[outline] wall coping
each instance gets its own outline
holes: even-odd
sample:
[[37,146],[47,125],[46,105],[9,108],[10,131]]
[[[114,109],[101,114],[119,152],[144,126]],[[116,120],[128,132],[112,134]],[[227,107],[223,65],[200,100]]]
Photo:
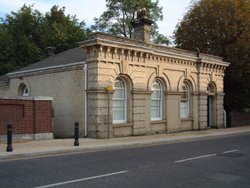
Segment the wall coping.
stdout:
[[85,64],[87,62],[83,61],[79,61],[81,62],[72,63],[65,65],[60,65],[45,67],[41,68],[37,68],[28,70],[12,72],[8,73],[7,76],[9,76],[11,78],[20,76],[25,77],[26,77],[27,73],[28,74],[36,73],[34,74],[37,75],[44,73],[51,73],[48,71],[57,72],[58,70],[62,70],[65,71],[66,69],[66,68],[75,66],[79,66],[79,65],[81,66]]
[[28,97],[20,97],[16,96],[18,97],[0,97],[0,99],[4,99],[7,100],[5,99],[10,100],[32,100],[41,101],[39,100],[45,101],[43,100],[50,101],[48,100],[52,101],[53,99],[53,97],[43,96]]

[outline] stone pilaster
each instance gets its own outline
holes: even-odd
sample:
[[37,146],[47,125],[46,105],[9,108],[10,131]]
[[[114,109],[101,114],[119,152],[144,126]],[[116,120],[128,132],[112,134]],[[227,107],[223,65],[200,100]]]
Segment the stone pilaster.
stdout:
[[224,106],[224,93],[218,93],[216,96],[216,118],[217,116],[216,121],[216,127],[219,128],[224,126],[224,112],[223,114]]
[[191,106],[192,110],[193,126],[193,130],[198,130],[199,128],[199,112],[198,108],[199,109],[198,107],[199,103],[198,105],[198,100],[199,96],[198,98],[198,93],[192,93],[192,98],[193,96],[192,101],[192,108]]
[[198,120],[199,124],[199,129],[203,129],[207,128],[207,114],[208,116],[207,111],[207,93],[205,92],[201,92],[203,93],[199,93],[199,99],[198,103],[199,107],[199,116]]
[[151,133],[150,121],[151,113],[150,107],[151,103],[150,104],[151,98],[151,96],[152,92],[144,91],[134,91],[132,92],[133,108],[133,115],[132,113],[133,119],[133,123],[134,125],[133,130],[133,134],[136,135],[146,135]]
[[[104,90],[90,90],[87,92],[88,108],[88,136],[92,138],[104,138],[113,137],[112,124],[112,110],[111,112],[112,104],[112,99],[111,101],[112,96],[110,94],[110,106],[109,111],[110,109],[109,118],[109,122],[108,119],[108,92]],[[109,132],[108,134],[108,130],[109,128]]]
[[166,94],[167,98],[166,103],[167,112],[166,116],[167,122],[167,132],[176,132],[181,129],[180,109],[180,103],[181,93],[179,92],[167,92]]

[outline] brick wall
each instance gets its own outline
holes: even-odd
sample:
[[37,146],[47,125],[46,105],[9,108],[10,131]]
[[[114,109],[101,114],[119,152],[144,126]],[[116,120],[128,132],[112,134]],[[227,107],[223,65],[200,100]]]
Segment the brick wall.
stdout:
[[237,126],[250,125],[250,115],[249,111],[248,113],[244,112],[246,113],[242,112],[243,113],[234,112],[230,112],[229,116],[229,120],[230,126]]
[[53,133],[52,126],[52,98],[47,98],[42,97],[38,98],[33,98],[11,99],[0,98],[0,135],[6,135],[7,129],[7,123],[12,123],[13,127],[13,134],[32,134],[49,133]]

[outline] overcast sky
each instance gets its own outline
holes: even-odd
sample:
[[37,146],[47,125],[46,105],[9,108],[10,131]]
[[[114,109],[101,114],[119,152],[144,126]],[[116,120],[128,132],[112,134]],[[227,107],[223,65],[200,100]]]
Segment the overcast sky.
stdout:
[[[16,11],[24,4],[30,5],[34,4],[34,8],[38,10],[43,13],[48,12],[53,5],[57,5],[60,7],[66,7],[65,14],[75,15],[79,21],[84,21],[89,26],[94,24],[93,17],[99,17],[106,9],[105,0],[0,0],[0,17],[4,17],[7,13],[8,14],[12,11]],[[190,4],[191,0],[159,0],[159,5],[163,7],[164,20],[158,23],[160,33],[171,37],[177,23],[181,20],[183,16],[187,11]]]

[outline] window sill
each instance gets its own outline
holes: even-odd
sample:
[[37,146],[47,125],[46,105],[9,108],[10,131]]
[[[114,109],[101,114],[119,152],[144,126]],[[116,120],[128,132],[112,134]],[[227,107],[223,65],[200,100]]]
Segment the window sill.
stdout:
[[113,128],[117,128],[126,127],[132,127],[133,125],[133,123],[114,123],[113,126]]
[[189,121],[193,121],[193,118],[188,117],[186,118],[181,118],[181,122]]
[[168,122],[165,120],[151,120],[151,124],[162,124]]

